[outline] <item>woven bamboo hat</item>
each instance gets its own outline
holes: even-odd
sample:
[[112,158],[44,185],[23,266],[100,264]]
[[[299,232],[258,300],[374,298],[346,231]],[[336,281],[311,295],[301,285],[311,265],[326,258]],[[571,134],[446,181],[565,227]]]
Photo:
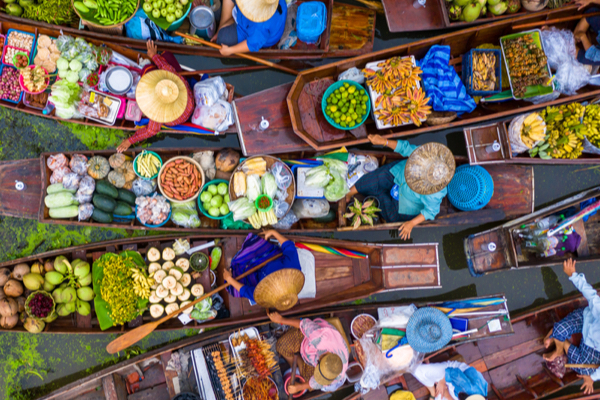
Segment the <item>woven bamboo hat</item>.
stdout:
[[250,20],[256,23],[264,22],[270,19],[274,14],[277,9],[279,2],[278,0],[236,0],[236,4],[244,16]]
[[184,112],[187,106],[188,94],[185,86],[182,80],[175,74],[171,72],[163,70],[156,70],[147,73],[141,78],[136,89],[136,100],[139,107],[143,113],[150,119],[159,123],[168,123],[173,121],[180,117]]
[[486,400],[486,398],[484,396],[480,395],[476,394],[478,395],[472,395],[467,397],[466,400]]
[[274,272],[268,275],[258,283],[255,289],[254,296],[255,302],[265,308],[274,308],[280,311],[284,311],[293,307],[298,301],[298,296],[304,285],[305,278],[303,273],[299,270],[290,268],[286,268]]
[[327,386],[331,384],[335,379],[339,377],[342,372],[343,368],[343,363],[341,359],[338,355],[331,353],[325,353],[319,360],[318,364],[314,370],[314,377],[317,383],[323,386]]
[[429,195],[438,192],[446,187],[450,182],[454,174],[456,166],[454,156],[448,147],[442,144],[434,142],[430,142],[420,146],[414,150],[407,160],[404,173],[406,182],[410,189],[419,194],[424,195]]

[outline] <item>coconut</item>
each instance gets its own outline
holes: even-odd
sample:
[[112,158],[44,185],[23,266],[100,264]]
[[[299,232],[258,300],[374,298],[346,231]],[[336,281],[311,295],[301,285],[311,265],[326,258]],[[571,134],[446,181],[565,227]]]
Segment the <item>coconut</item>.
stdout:
[[507,12],[510,14],[516,13],[520,10],[521,6],[521,1],[519,0],[508,0],[508,8]]
[[0,288],[0,300],[6,297],[6,293],[5,295],[3,288]]
[[163,249],[162,256],[163,260],[168,261],[169,261],[173,260],[176,256],[174,251],[172,248],[166,247],[168,248]]
[[89,287],[82,287],[78,289],[77,290],[77,297],[82,300],[85,301],[90,301],[94,298],[94,294],[93,290]]
[[[61,299],[63,303],[73,303],[75,302],[76,298],[77,300],[77,295],[76,291],[74,287],[66,287],[68,288],[64,288],[61,294]],[[71,312],[75,312],[75,305],[73,304],[73,306]]]
[[191,293],[193,296],[198,297],[202,296],[204,293],[204,287],[200,284],[194,284],[191,289]]
[[82,286],[90,286],[92,282],[92,274],[90,273],[85,276],[81,278],[78,279],[78,283]]
[[46,272],[44,267],[41,263],[35,262],[31,267],[30,272],[39,274],[43,276],[45,273]]
[[46,272],[54,271],[54,262],[50,260],[46,260],[44,264],[45,273]]
[[19,264],[18,264],[14,267],[13,272],[11,277],[20,281],[22,281],[24,276],[30,272],[30,268],[27,264],[23,263]]
[[462,13],[466,22],[472,22],[476,20],[479,16],[481,12],[481,4],[477,2],[468,5],[463,8]]
[[29,290],[34,291],[39,290],[44,284],[44,279],[41,274],[37,273],[27,273],[23,278],[23,283],[25,287]]
[[91,308],[90,304],[86,301],[77,300],[76,303],[77,311],[79,315],[85,316],[89,315],[91,312]]
[[488,9],[492,14],[497,16],[500,15],[501,15],[507,11],[507,3],[505,2],[501,2],[497,4],[489,7],[488,8]]
[[25,310],[25,306],[26,298],[23,296],[21,296],[17,298],[16,301],[18,305],[18,312],[22,312]]
[[20,296],[23,292],[23,287],[22,283],[14,279],[10,279],[4,286],[4,291],[7,296],[15,298]]
[[71,312],[67,309],[66,304],[59,304],[56,309],[57,314],[60,316],[66,316],[70,314]]
[[462,9],[461,7],[456,5],[452,5],[449,10],[449,18],[452,20],[459,20],[462,14]]
[[3,287],[7,282],[10,278],[11,273],[9,269],[7,268],[1,268],[0,271],[0,287]]
[[43,321],[32,318],[27,318],[24,323],[24,327],[28,332],[33,333],[38,333],[42,332],[45,327],[45,322]]
[[47,292],[51,292],[55,289],[55,285],[53,285],[47,281],[45,281],[43,286],[43,290]]
[[71,269],[70,264],[65,256],[59,256],[55,259],[54,264],[54,269],[60,273],[64,275],[65,273],[66,275],[69,270],[69,273]]
[[18,304],[16,300],[12,298],[3,298],[5,299],[0,300],[0,315],[4,317],[7,317],[12,316],[18,313],[19,308]]
[[74,266],[74,270],[73,274],[78,278],[82,278],[90,274],[90,267],[89,263],[85,262],[79,262],[75,268]]
[[54,285],[58,285],[62,283],[64,279],[64,275],[57,271],[50,271],[52,272],[48,272],[45,276],[45,279],[49,282]]
[[18,314],[14,314],[16,315],[6,316],[2,316],[0,319],[0,327],[4,329],[10,329],[14,328],[17,324],[19,320],[19,318]]
[[156,248],[153,247],[149,249],[147,253],[147,257],[150,262],[155,262],[159,260],[161,256],[161,255],[160,251]]

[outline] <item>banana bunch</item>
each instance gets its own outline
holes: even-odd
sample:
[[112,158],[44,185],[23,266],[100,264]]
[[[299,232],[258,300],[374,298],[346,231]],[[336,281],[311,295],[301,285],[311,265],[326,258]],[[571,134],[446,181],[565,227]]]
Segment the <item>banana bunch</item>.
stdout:
[[572,103],[558,107],[548,107],[540,113],[546,124],[546,130],[547,134],[545,140],[529,151],[531,157],[538,155],[543,159],[557,158],[566,159],[575,159],[581,156],[583,148],[583,140],[587,131],[586,126],[580,122],[585,112],[585,106],[579,103]]
[[586,128],[586,132],[585,133],[588,140],[596,147],[600,147],[600,104],[591,104],[586,107],[585,115],[583,121]]
[[136,268],[129,268],[132,273],[132,277],[134,280],[134,284],[133,288],[136,295],[142,298],[146,299],[150,297],[151,291],[151,287],[155,284],[155,280],[153,278],[154,272],[148,278],[143,272]]
[[535,146],[536,142],[538,142],[544,139],[546,135],[545,132],[546,124],[542,117],[541,117],[539,113],[535,112],[528,115],[524,120],[521,133],[521,139],[526,146],[531,149]]

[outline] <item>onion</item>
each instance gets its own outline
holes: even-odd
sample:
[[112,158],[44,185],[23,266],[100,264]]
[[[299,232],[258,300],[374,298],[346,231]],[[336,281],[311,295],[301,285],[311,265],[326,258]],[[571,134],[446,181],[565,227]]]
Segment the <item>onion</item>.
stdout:
[[15,298],[18,297],[23,294],[23,285],[19,281],[12,279],[10,279],[4,286],[4,291],[7,296]]
[[19,320],[19,316],[17,314],[10,316],[6,317],[4,316],[0,318],[0,326],[4,329],[10,329],[14,328],[17,324]]
[[30,273],[30,268],[27,264],[23,263],[16,265],[13,270],[12,277],[13,278],[18,280],[21,281],[23,280],[23,276],[29,273]]
[[19,308],[18,304],[16,300],[12,298],[7,298],[0,300],[0,315],[4,317],[7,317],[12,316],[18,313],[18,308]]

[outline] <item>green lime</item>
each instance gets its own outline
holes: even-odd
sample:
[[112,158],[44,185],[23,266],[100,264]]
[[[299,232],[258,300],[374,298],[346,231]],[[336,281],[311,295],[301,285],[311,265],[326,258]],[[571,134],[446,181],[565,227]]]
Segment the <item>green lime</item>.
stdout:
[[357,124],[353,121],[352,121],[348,124],[349,127],[353,127]]
[[358,117],[359,116],[355,113],[354,114],[353,112],[352,117],[355,121]]
[[342,114],[341,113],[340,111],[336,111],[334,114],[335,117],[338,117]]
[[348,90],[350,93],[354,93],[356,91],[356,87],[352,86],[348,88]]
[[345,86],[344,88],[343,86],[339,88],[339,91],[342,93],[346,92]]
[[347,127],[346,123],[344,122],[342,122],[341,121],[340,126],[345,127]]
[[342,95],[342,98],[346,99],[348,97],[348,93],[346,92],[345,91]]
[[345,82],[343,85],[344,88],[348,88],[350,86],[349,83]]
[[337,98],[333,98],[332,101],[333,104],[337,104],[338,103],[338,99]]
[[339,118],[335,118],[334,120],[336,124],[339,124],[340,123],[340,119]]

